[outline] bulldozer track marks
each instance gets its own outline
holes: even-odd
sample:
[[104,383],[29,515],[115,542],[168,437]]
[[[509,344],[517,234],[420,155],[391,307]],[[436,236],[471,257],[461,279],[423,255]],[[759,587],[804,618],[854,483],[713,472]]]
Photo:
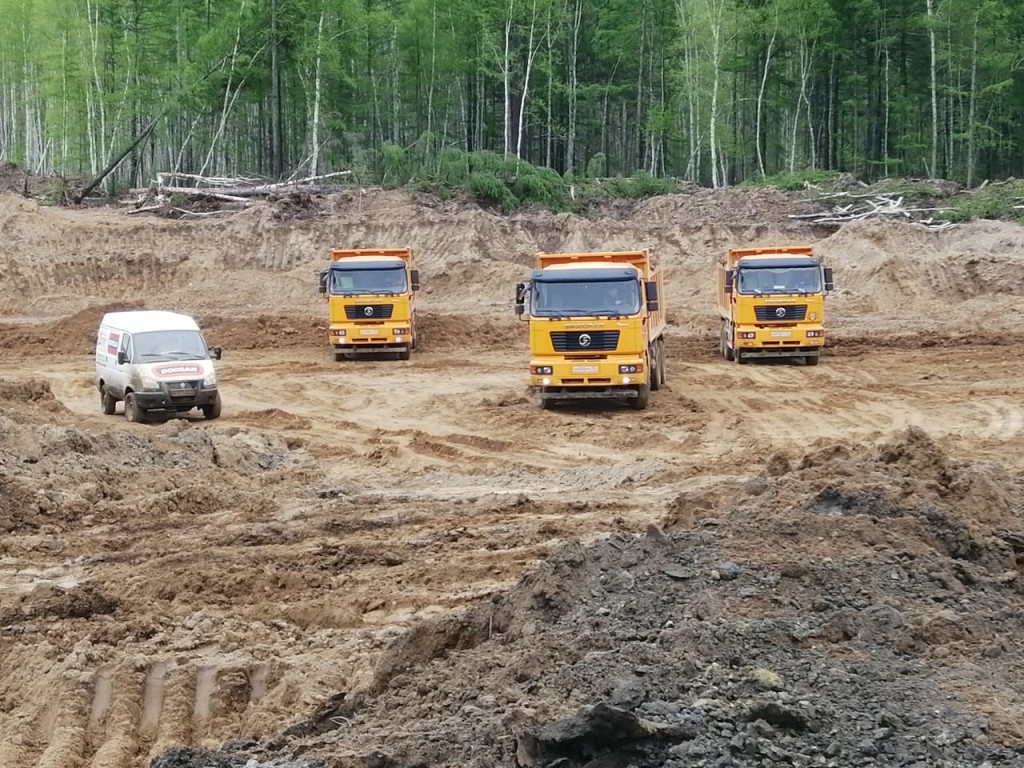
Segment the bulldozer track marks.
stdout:
[[45,706],[33,716],[0,720],[0,767],[9,768],[140,768],[176,744],[215,744],[236,736],[245,726],[246,718],[267,693],[271,670],[264,664],[218,666],[214,664],[177,666],[171,661],[158,661],[138,670],[134,664],[105,665],[90,673],[68,670],[54,682],[54,689]]

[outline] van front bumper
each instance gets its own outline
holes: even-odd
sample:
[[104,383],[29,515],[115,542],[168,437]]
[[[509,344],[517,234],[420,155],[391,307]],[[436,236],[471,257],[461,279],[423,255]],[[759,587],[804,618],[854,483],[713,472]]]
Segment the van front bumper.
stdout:
[[162,385],[171,389],[163,388],[159,391],[147,391],[139,390],[134,392],[138,406],[145,410],[186,410],[207,405],[211,405],[217,400],[218,390],[214,388],[183,388],[177,391],[173,385]]

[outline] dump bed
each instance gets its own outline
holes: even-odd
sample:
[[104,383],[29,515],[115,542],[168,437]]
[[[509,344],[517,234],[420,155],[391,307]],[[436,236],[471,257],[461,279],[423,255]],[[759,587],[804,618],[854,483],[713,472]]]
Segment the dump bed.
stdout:
[[537,268],[544,268],[550,266],[578,263],[582,266],[586,263],[622,263],[631,265],[638,269],[643,279],[650,279],[653,268],[649,255],[647,251],[629,251],[625,252],[562,253],[538,253],[536,264]]
[[331,251],[331,260],[336,261],[348,258],[371,257],[381,257],[400,258],[409,263],[412,259],[412,250],[409,248],[375,248],[373,249],[335,249]]

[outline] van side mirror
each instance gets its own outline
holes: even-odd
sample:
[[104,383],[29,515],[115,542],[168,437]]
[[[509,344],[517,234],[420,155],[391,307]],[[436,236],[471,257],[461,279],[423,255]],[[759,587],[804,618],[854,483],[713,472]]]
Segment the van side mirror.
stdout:
[[210,348],[209,348],[208,352],[212,358],[217,360],[221,359],[222,355],[222,348],[219,346],[215,346]]
[[124,364],[128,362],[128,357],[126,351],[120,349],[117,353],[117,363],[120,365]]
[[725,277],[724,292],[727,294],[731,294],[733,291],[733,283],[735,275],[734,270],[727,270],[725,273]]
[[833,278],[833,270],[829,267],[824,267],[824,272],[825,291],[833,291],[835,288]]
[[420,290],[420,279],[419,270],[411,270],[410,275],[412,290],[416,291]]
[[319,274],[319,293],[324,294],[327,292],[327,286],[329,270],[322,270]]
[[656,282],[648,280],[644,284],[645,297],[648,311],[657,311],[659,307],[659,300],[657,286]]

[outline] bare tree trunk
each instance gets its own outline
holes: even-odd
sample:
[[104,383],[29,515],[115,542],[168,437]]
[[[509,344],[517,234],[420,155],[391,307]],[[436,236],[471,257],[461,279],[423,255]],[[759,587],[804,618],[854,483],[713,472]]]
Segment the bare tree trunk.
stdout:
[[773,50],[777,35],[778,25],[778,16],[776,11],[776,22],[773,28],[771,37],[767,48],[756,105],[755,132],[755,141],[758,166],[762,179],[766,176],[765,166],[762,149],[762,138],[761,133],[762,129],[764,96],[768,79]]
[[578,83],[577,70],[580,33],[584,0],[574,0],[572,31],[570,38],[570,47],[568,109],[568,130],[566,156],[566,173],[573,174],[575,167],[576,138],[577,122],[577,89]]
[[318,21],[316,51],[314,70],[313,100],[311,122],[310,174],[316,176],[319,168],[318,164],[320,148],[319,127],[321,101],[322,97],[322,67],[323,45],[323,32],[325,20],[325,11],[322,6]]
[[534,60],[540,48],[540,43],[534,48],[534,42],[537,14],[537,2],[533,0],[527,50],[527,57],[522,94],[520,100],[518,116],[515,155],[517,159],[521,159],[521,155],[525,110],[528,97],[529,85]]
[[511,152],[511,85],[510,81],[511,75],[510,70],[511,66],[510,58],[512,18],[515,0],[509,0],[508,8],[505,26],[503,56],[500,63],[503,81],[504,106],[503,123],[503,154],[507,159]]
[[967,133],[968,139],[966,181],[968,188],[973,185],[975,169],[976,137],[975,128],[977,93],[978,47],[979,14],[977,11],[974,18],[971,73],[968,118],[968,128]]
[[931,131],[931,164],[928,170],[929,177],[933,178],[937,175],[938,151],[938,112],[936,40],[934,26],[934,11],[933,0],[926,0],[926,8],[928,23],[928,30],[930,57],[930,83],[932,120]]

